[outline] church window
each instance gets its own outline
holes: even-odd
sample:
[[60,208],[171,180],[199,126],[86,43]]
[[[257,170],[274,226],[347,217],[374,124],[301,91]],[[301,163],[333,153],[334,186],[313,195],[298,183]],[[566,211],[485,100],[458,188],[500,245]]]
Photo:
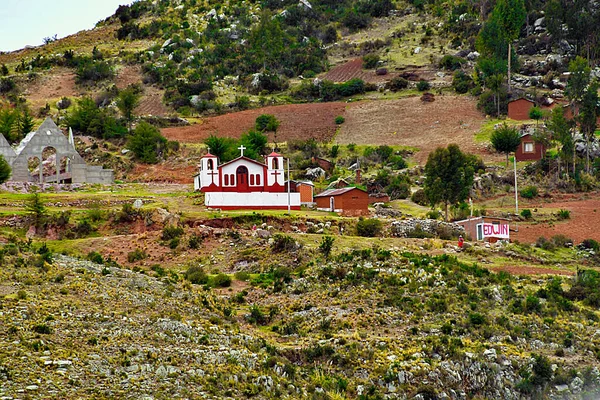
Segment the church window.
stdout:
[[234,174],[230,174],[230,185],[232,186],[236,185],[235,184]]
[[255,185],[255,176],[256,175],[252,174],[250,176],[250,185]]
[[207,165],[208,170],[213,170],[214,168],[213,160],[208,160]]
[[272,169],[276,170],[279,169],[279,163],[277,158],[273,158],[272,163]]
[[229,175],[227,174],[225,174],[224,179],[224,185],[227,185],[225,186],[229,185]]
[[256,185],[261,185],[261,176],[260,174],[256,174]]

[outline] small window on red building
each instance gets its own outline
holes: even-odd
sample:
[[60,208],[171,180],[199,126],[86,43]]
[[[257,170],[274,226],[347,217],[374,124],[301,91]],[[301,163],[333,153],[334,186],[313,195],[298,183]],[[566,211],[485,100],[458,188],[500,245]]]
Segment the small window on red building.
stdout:
[[255,183],[255,176],[256,175],[252,174],[250,176],[250,185],[254,185]]
[[231,186],[234,186],[235,185],[235,181],[234,174],[230,174],[230,182]]
[[532,142],[527,142],[523,143],[523,152],[526,153],[533,153],[534,151],[534,143]]
[[261,176],[260,174],[256,174],[256,185],[261,185]]
[[230,175],[226,174],[224,176],[224,185],[227,186],[229,185],[229,176]]

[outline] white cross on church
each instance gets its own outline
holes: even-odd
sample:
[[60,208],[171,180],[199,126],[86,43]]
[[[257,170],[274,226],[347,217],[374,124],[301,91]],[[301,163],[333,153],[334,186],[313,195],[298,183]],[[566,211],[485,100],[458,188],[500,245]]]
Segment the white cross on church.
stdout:
[[247,148],[242,145],[238,148],[241,152],[241,155],[243,158],[244,154],[244,150]]

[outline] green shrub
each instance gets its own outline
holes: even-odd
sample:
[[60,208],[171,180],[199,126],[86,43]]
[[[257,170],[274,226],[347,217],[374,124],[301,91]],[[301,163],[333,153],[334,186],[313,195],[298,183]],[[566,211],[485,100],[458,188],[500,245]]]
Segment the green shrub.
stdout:
[[192,234],[189,239],[188,242],[188,247],[191,249],[198,249],[203,240],[202,237],[195,234]]
[[132,151],[138,160],[144,163],[153,164],[158,162],[164,151],[168,140],[162,136],[157,128],[151,125],[146,122],[142,121],[135,129],[133,133],[129,138],[127,145],[128,149]]
[[178,237],[173,237],[169,242],[169,248],[173,250],[177,248],[179,246],[180,242],[180,238]]
[[95,251],[92,251],[87,254],[87,258],[88,260],[97,264],[103,264],[104,262],[104,260],[101,254]]
[[554,242],[542,236],[537,239],[536,243],[536,247],[541,248],[548,251],[554,251],[556,246],[555,246]]
[[239,280],[240,281],[249,281],[251,276],[250,275],[248,272],[244,271],[239,271],[234,274],[235,279]]
[[336,125],[340,125],[344,123],[345,122],[345,118],[342,116],[337,116],[335,119],[335,123]]
[[379,219],[368,219],[360,218],[357,224],[357,232],[359,236],[368,237],[373,237],[377,236],[381,233],[383,225]]
[[51,334],[52,332],[52,328],[45,324],[37,324],[33,326],[33,331],[39,334]]
[[215,287],[227,287],[231,286],[232,279],[229,275],[222,273],[220,273],[210,279],[210,286]]
[[394,92],[399,90],[406,89],[408,86],[408,80],[405,79],[401,77],[396,77],[392,79],[386,85],[388,89]]
[[530,219],[532,217],[532,213],[530,209],[523,209],[520,214],[523,218],[528,219]]
[[178,238],[183,235],[184,231],[185,230],[181,227],[170,225],[163,227],[161,238],[162,240],[167,241],[176,238]]
[[411,195],[411,201],[422,206],[426,206],[430,205],[426,195],[423,189],[420,189],[416,191]]
[[324,236],[321,241],[320,245],[319,246],[319,250],[326,258],[330,258],[329,257],[333,248],[333,244],[335,239],[331,236]]
[[193,284],[203,285],[207,283],[209,279],[208,275],[205,273],[204,269],[200,266],[190,266],[186,271],[184,277]]
[[88,83],[95,83],[99,81],[113,77],[114,73],[112,68],[107,62],[103,61],[94,61],[88,60],[88,61],[81,63],[78,67],[76,71],[76,79],[77,83],[81,84]]
[[375,68],[380,60],[379,56],[375,54],[368,54],[364,56],[363,55],[362,61],[363,59],[363,68],[367,69],[371,69]]
[[453,77],[452,85],[454,89],[457,93],[464,94],[468,92],[473,86],[473,81],[471,77],[462,71],[457,71]]
[[431,87],[430,83],[427,81],[422,79],[417,83],[417,87],[418,91],[426,91],[430,89]]
[[473,325],[480,326],[478,325],[483,325],[486,321],[485,317],[481,314],[479,313],[470,313],[469,316],[469,322]]
[[553,236],[551,240],[558,247],[567,247],[572,245],[573,244],[573,240],[565,235],[561,234],[560,234]]
[[557,216],[559,220],[563,220],[571,218],[570,217],[570,211],[565,209],[560,209]]
[[128,262],[132,263],[138,261],[142,260],[148,257],[147,253],[143,250],[139,249],[135,249],[134,251],[128,253],[127,258]]
[[281,234],[276,234],[273,238],[273,242],[271,248],[273,252],[282,252],[295,251],[297,248],[296,241],[291,237],[287,235]]
[[451,55],[445,55],[441,60],[438,67],[448,70],[452,71],[457,70],[461,68],[462,64],[466,62],[467,61],[462,58]]
[[594,250],[595,252],[599,252],[600,250],[600,242],[597,241],[593,239],[584,239],[580,245],[583,249]]
[[530,199],[534,198],[538,196],[538,190],[536,186],[534,186],[530,185],[522,189],[520,195],[524,198]]

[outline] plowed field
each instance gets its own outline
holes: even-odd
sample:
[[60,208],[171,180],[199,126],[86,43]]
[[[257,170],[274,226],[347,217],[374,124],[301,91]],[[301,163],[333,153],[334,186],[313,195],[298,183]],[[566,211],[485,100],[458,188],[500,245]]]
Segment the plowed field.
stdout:
[[[201,142],[212,134],[227,137],[238,138],[245,132],[254,126],[256,118],[262,114],[274,114],[281,122],[276,138],[280,142],[294,140],[305,140],[312,137],[320,141],[329,141],[334,137],[336,130],[335,117],[343,114],[347,103],[337,102],[331,103],[302,104],[293,105],[273,106],[217,116],[204,119],[203,123],[185,127],[166,128],[162,130],[163,135],[171,140],[175,140],[185,143],[196,143]],[[271,135],[268,140],[274,140]]]
[[399,145],[416,147],[420,150],[415,157],[420,164],[424,164],[429,153],[439,147],[454,143],[458,144],[463,151],[481,155],[486,160],[499,160],[499,156],[490,154],[483,145],[475,143],[474,136],[480,129],[485,118],[476,108],[475,99],[463,96],[436,96],[434,102],[426,103],[416,97],[385,101],[357,102],[348,105],[345,116],[346,120],[336,138],[336,142],[343,144],[353,143],[375,145]]
[[600,193],[596,193],[591,196],[595,199],[582,200],[573,198],[569,199],[560,200],[550,203],[544,203],[536,206],[529,204],[526,208],[541,208],[564,209],[570,211],[570,218],[566,220],[552,224],[539,224],[535,225],[528,223],[520,223],[518,232],[511,232],[511,239],[527,243],[534,243],[541,236],[548,238],[561,234],[573,239],[575,245],[588,238],[600,240],[600,234],[597,227],[600,226],[600,199],[598,199]]

